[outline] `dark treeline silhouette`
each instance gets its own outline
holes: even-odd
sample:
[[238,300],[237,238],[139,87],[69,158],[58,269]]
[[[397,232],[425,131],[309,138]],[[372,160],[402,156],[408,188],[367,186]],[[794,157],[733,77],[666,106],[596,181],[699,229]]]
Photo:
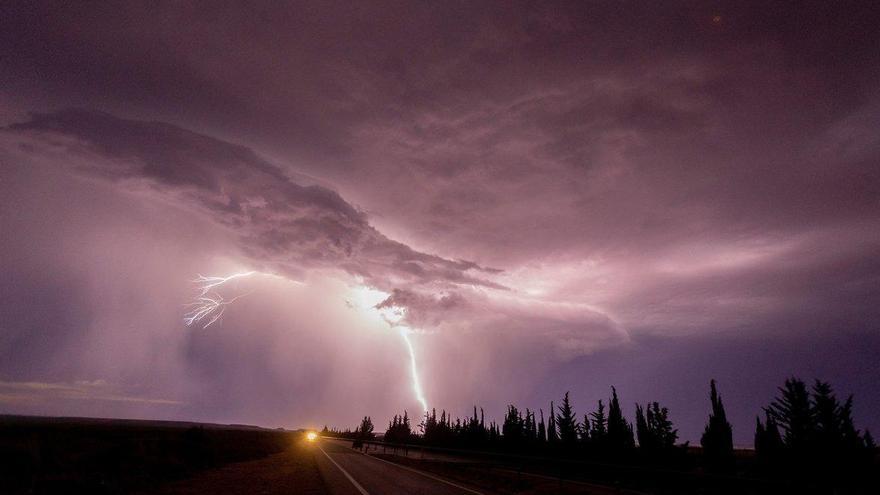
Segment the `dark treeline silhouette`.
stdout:
[[[494,450],[534,456],[561,457],[626,465],[652,466],[727,476],[742,476],[789,480],[797,486],[828,487],[862,486],[876,471],[876,447],[870,432],[855,429],[852,414],[852,396],[840,403],[829,384],[817,380],[810,391],[801,379],[791,378],[779,390],[779,396],[765,408],[756,425],[755,450],[734,451],[732,430],[714,380],[710,381],[709,400],[710,410],[699,448],[677,443],[678,431],[670,419],[668,409],[655,401],[634,405],[634,423],[628,422],[614,386],[606,403],[600,399],[594,409],[578,417],[566,391],[559,405],[551,401],[546,416],[544,410],[520,409],[510,404],[500,425],[486,420],[482,409],[474,407],[472,417],[454,418],[444,410],[425,412],[415,432],[407,411],[391,418],[383,440],[390,443],[410,443],[457,449]],[[373,424],[366,416],[354,431],[325,431],[325,434],[353,438],[358,443],[372,438]]]
[[839,480],[845,480],[857,477],[858,473],[875,468],[876,445],[869,431],[861,432],[855,428],[852,416],[853,399],[851,395],[841,404],[829,383],[816,380],[809,390],[804,381],[790,377],[779,390],[779,395],[764,411],[764,421],[757,417],[754,441],[759,471],[768,476],[797,476],[809,472],[814,482],[824,484],[830,489]]
[[398,443],[409,443],[413,434],[407,412],[405,411],[402,416],[395,415],[385,431],[384,438],[385,442]]
[[354,447],[361,447],[364,441],[370,441],[375,439],[374,426],[370,416],[364,416],[360,424],[353,431],[347,428],[346,430],[330,429],[325,425],[321,432],[322,436],[330,437],[345,438],[354,440]]

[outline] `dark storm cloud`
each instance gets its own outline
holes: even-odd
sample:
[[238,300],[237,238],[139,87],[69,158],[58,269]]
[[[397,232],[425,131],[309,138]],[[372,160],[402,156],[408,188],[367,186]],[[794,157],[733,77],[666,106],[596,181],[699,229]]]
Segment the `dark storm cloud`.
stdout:
[[[502,288],[497,284],[469,275],[468,271],[494,273],[499,271],[483,268],[472,262],[449,260],[419,252],[387,238],[370,226],[365,215],[345,201],[335,192],[318,185],[301,186],[245,147],[237,146],[162,123],[125,120],[101,113],[69,110],[50,114],[38,114],[30,121],[11,125],[8,131],[16,136],[44,138],[42,145],[49,147],[62,136],[75,139],[60,145],[71,155],[79,154],[88,157],[78,168],[81,172],[113,181],[132,188],[145,187],[153,193],[176,199],[184,206],[201,210],[213,220],[234,230],[241,238],[241,249],[257,263],[296,277],[303,269],[341,267],[377,286],[389,288],[394,284],[444,282]],[[23,150],[31,149],[34,144],[21,144]]]

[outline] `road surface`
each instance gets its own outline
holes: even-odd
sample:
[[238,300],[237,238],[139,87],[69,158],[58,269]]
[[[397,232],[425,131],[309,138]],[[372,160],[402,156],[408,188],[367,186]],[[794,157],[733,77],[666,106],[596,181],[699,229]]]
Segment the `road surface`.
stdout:
[[474,495],[480,492],[450,481],[442,479],[434,475],[402,466],[358,452],[349,448],[350,442],[341,442],[322,438],[314,444],[316,462],[331,494],[336,495],[370,495],[393,494],[446,495]]

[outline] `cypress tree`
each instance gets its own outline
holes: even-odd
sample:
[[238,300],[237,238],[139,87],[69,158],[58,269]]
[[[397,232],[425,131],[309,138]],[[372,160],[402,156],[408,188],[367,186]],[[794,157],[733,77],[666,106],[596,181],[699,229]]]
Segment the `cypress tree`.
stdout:
[[673,428],[673,424],[668,418],[668,409],[660,407],[658,402],[654,402],[648,404],[644,409],[638,404],[636,404],[636,430],[640,448],[647,452],[652,452],[671,449],[674,446],[677,439],[677,430]]
[[756,454],[760,461],[766,464],[776,462],[783,446],[782,441],[778,427],[774,419],[770,414],[766,414],[765,423],[762,423],[759,417],[756,417],[756,430],[754,443]]
[[642,408],[637,402],[636,407],[636,432],[639,448],[646,451],[655,448],[651,432],[649,430],[648,425]]
[[555,410],[553,401],[551,401],[550,406],[550,414],[548,422],[547,429],[548,443],[553,444],[557,443],[558,439],[556,423],[555,414],[554,410]]
[[509,405],[502,427],[501,433],[504,440],[508,445],[515,446],[519,446],[522,442],[524,435],[524,420],[521,413],[519,411],[514,405]]
[[373,440],[374,436],[373,432],[374,426],[369,416],[365,416],[362,420],[361,424],[355,429],[355,440],[354,447],[357,448],[361,446],[363,441]]
[[616,451],[622,451],[634,447],[634,440],[632,427],[626,420],[623,415],[616,392],[616,388],[612,386],[612,397],[609,404],[609,408],[607,424],[607,432],[606,441],[609,448]]
[[877,446],[869,430],[866,429],[863,438],[864,445],[867,450],[872,457],[877,447]]
[[538,440],[540,443],[544,443],[547,441],[546,428],[544,420],[543,410],[539,408],[540,414],[540,421],[538,424]]
[[804,382],[796,378],[790,378],[785,381],[784,386],[779,388],[780,396],[774,400],[766,410],[783,431],[782,439],[785,446],[792,454],[799,457],[807,455],[807,451],[810,450],[815,431],[814,411],[810,402],[810,397]]
[[590,414],[591,421],[590,424],[590,436],[591,440],[594,445],[601,446],[604,444],[607,433],[607,419],[605,413],[605,407],[601,399],[598,402],[597,410],[591,413]]
[[674,447],[678,437],[677,430],[673,428],[673,424],[668,418],[668,408],[661,408],[656,400],[646,408],[647,412],[647,422],[658,447],[661,449],[668,449]]
[[576,416],[569,399],[569,392],[566,392],[563,399],[562,405],[558,407],[559,414],[556,422],[560,441],[569,448],[577,442],[577,432],[578,426]]
[[412,434],[410,422],[406,410],[402,416],[396,415],[394,416],[387,429],[385,435],[385,441],[393,443],[408,443]]
[[812,392],[811,403],[814,426],[813,438],[811,440],[815,443],[811,447],[818,456],[835,456],[849,452],[853,452],[861,446],[861,440],[854,426],[851,415],[852,397],[849,397],[846,403],[841,405],[834,394],[830,384],[816,380]]
[[733,455],[732,428],[726,417],[722,401],[717,392],[715,381],[710,380],[710,398],[712,409],[709,419],[701,439],[701,444],[703,448],[703,453],[707,466],[713,469],[725,470],[731,467],[734,459]]
[[863,445],[863,438],[859,435],[858,430],[855,428],[852,416],[853,398],[851,394],[839,409],[837,422],[840,434],[839,448],[848,452],[852,452]]
[[583,417],[583,421],[579,429],[580,438],[582,443],[586,444],[590,443],[591,438],[590,433],[590,413],[585,413]]

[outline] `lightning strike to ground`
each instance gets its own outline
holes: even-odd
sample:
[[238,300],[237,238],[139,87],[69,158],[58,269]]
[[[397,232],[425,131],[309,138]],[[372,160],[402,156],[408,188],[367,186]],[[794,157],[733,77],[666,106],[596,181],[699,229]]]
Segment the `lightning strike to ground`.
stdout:
[[421,405],[424,411],[428,410],[427,402],[422,389],[418,372],[417,357],[410,336],[413,330],[407,326],[400,324],[406,315],[406,309],[397,306],[379,308],[379,305],[372,308],[377,311],[384,321],[393,328],[397,327],[406,345],[409,355],[412,386],[416,399]]
[[427,402],[424,396],[419,379],[415,352],[409,336],[412,331],[408,328],[402,326],[400,329],[400,333],[407,347],[409,352],[411,372],[411,376],[413,384],[413,390],[424,411],[428,410]]

